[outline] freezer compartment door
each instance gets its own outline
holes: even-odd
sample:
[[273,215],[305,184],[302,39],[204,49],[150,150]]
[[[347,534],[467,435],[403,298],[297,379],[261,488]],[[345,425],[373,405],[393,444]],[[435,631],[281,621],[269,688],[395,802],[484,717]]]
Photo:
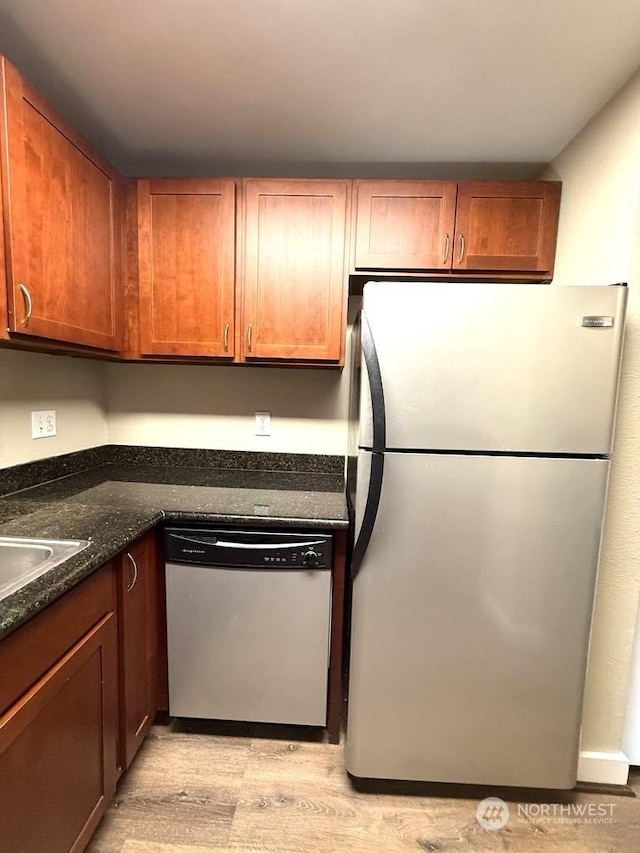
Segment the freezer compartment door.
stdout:
[[[583,690],[608,464],[607,460],[586,460],[446,455],[386,454],[381,500],[371,541],[354,581],[346,769],[360,777],[570,789],[575,784]],[[357,524],[361,521],[364,498],[357,502]],[[366,459],[359,469],[366,478]]]
[[[386,424],[386,448],[507,451],[607,455],[611,447],[626,296],[626,287],[546,286],[471,283],[447,284],[374,282],[365,285],[363,306],[380,367]],[[362,381],[359,446],[371,447],[374,440],[370,382]],[[374,403],[382,394],[374,376]]]
[[331,596],[331,570],[249,570],[168,563],[166,567],[169,692],[170,715],[197,718],[322,726],[326,724]]

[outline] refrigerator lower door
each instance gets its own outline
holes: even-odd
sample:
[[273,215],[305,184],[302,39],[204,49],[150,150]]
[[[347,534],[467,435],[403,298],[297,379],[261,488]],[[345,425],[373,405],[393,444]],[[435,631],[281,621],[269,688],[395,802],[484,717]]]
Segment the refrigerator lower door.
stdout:
[[[608,466],[607,460],[386,453],[383,484],[375,529],[354,584],[346,763],[349,773],[362,777],[569,789],[575,785],[583,689]],[[362,459],[355,524],[361,522],[368,466]]]

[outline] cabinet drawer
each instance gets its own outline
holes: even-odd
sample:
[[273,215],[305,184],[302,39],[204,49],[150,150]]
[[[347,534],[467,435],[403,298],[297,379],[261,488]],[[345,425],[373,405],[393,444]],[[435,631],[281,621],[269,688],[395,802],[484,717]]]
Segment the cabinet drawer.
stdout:
[[97,572],[0,642],[0,713],[2,713],[39,679],[46,671],[70,649],[72,645],[101,619],[107,613],[115,610],[115,589],[113,563],[108,563]]

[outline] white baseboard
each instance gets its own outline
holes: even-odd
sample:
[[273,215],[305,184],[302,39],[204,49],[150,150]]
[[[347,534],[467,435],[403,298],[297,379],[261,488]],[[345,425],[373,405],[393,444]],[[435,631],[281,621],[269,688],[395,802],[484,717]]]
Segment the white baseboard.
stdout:
[[628,780],[629,768],[629,760],[622,751],[612,752],[581,751],[579,756],[578,769],[578,781],[601,784],[626,785]]

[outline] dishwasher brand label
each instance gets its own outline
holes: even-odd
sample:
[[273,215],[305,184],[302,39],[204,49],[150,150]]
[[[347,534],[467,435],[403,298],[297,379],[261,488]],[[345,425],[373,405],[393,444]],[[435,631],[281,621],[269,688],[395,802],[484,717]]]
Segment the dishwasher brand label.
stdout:
[[612,328],[614,325],[614,316],[605,315],[589,315],[582,317],[582,326],[589,328]]

